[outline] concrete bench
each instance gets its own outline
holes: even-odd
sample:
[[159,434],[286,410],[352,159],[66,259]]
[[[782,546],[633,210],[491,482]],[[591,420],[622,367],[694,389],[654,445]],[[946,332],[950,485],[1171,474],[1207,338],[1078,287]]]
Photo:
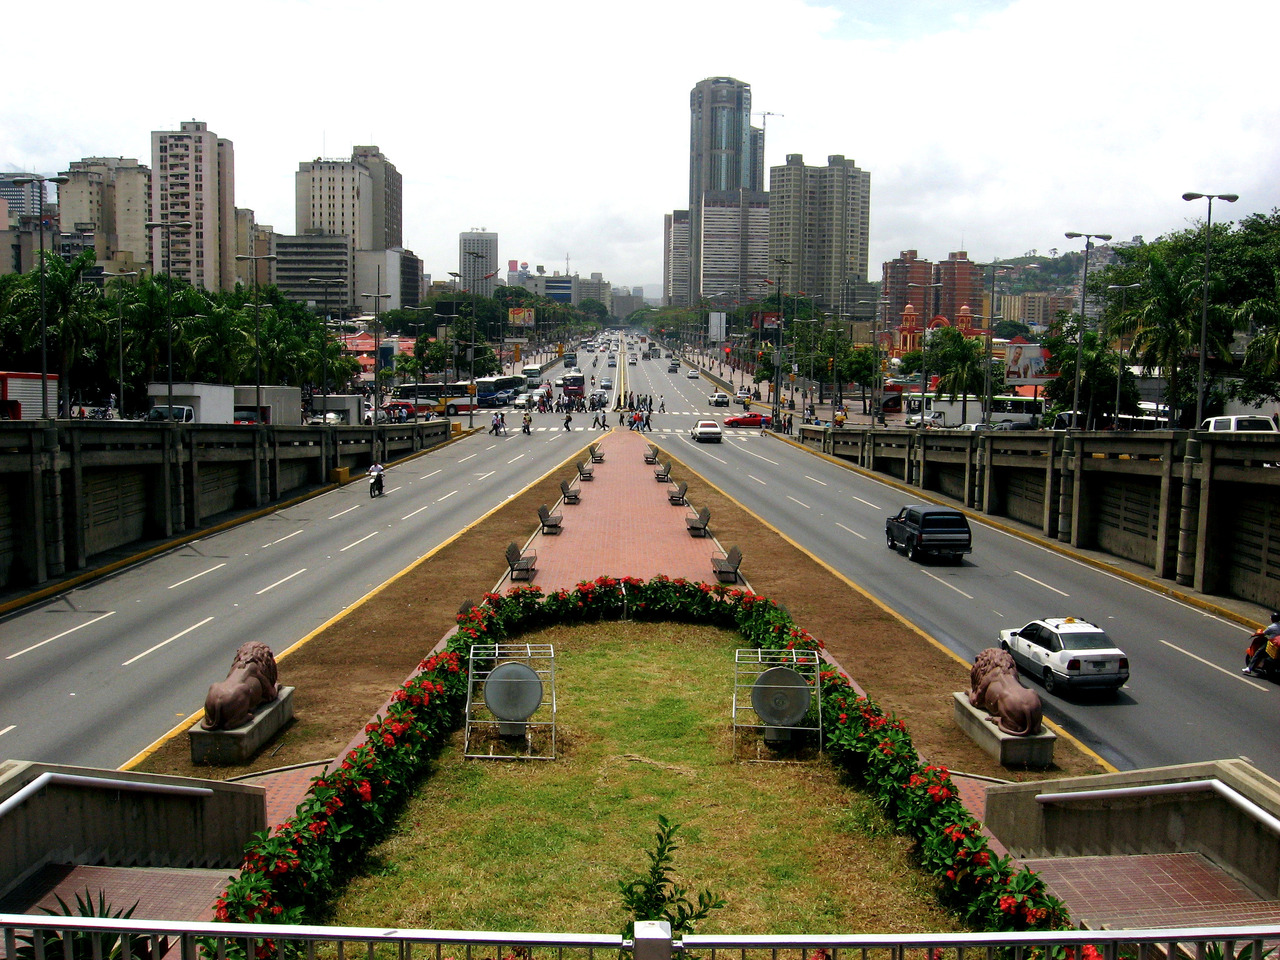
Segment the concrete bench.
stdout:
[[536,554],[533,550],[522,551],[515,542],[511,542],[506,549],[506,559],[509,567],[510,579],[515,580],[522,580],[531,581],[536,571]]
[[577,469],[580,481],[589,481],[593,479],[593,469],[585,460],[577,465]]
[[669,462],[660,465],[659,469],[655,470],[654,473],[655,479],[660,482],[666,482],[669,480],[671,468],[671,463]]
[[686,497],[688,486],[687,482],[682,481],[676,485],[669,491],[668,495],[670,503],[676,505],[686,505]]
[[544,504],[537,509],[541,524],[541,530],[544,535],[558,534],[561,530],[562,519],[562,515],[556,514],[551,514],[547,506]]
[[644,456],[644,462],[647,464],[653,464],[657,462],[659,451],[657,447],[651,444],[650,443]]
[[576,504],[580,502],[580,489],[570,487],[567,481],[561,479],[560,484],[560,489],[564,503],[569,504]]
[[588,450],[592,463],[600,463],[604,461],[605,457],[603,450],[600,448],[599,444],[593,443],[589,445]]
[[691,536],[699,537],[703,537],[707,536],[709,532],[708,527],[711,514],[709,508],[703,507],[695,516],[686,518],[686,526]]
[[725,554],[714,554],[711,560],[713,569],[719,581],[737,583],[739,578],[738,569],[742,561],[742,554],[739,548],[735,545]]

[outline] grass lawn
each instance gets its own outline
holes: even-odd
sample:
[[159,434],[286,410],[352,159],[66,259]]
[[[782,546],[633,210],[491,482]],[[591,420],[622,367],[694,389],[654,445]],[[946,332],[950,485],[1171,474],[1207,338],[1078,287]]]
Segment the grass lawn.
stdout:
[[708,887],[728,901],[698,931],[749,934],[945,931],[962,929],[936,902],[934,882],[912,868],[909,841],[895,834],[878,809],[822,759],[807,763],[733,763],[731,705],[736,634],[704,627],[609,622],[585,627],[548,629],[519,640],[555,644],[558,760],[550,761],[464,760],[459,730],[384,842],[369,851],[363,874],[353,879],[325,922],[357,926],[572,932],[619,932],[626,921],[616,886],[645,872],[659,814],[683,825],[674,871],[691,899]]

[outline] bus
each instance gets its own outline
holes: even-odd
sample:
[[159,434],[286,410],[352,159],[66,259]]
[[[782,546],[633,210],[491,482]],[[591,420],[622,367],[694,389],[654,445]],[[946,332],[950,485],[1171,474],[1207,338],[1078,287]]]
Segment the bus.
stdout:
[[582,398],[585,396],[585,375],[581,373],[566,373],[563,378],[563,390],[565,397]]
[[520,389],[525,386],[525,377],[518,375],[501,375],[480,378],[476,379],[477,396],[477,404],[482,407],[496,407],[510,401]]
[[525,379],[527,385],[532,386],[539,384],[542,379],[542,370],[540,366],[536,365],[530,365],[522,368],[521,374]]
[[393,390],[391,400],[413,404],[419,416],[429,413],[445,416],[451,416],[472,411],[475,404],[468,390],[469,384],[464,382],[453,383],[414,383],[397,385]]
[[[998,395],[991,398],[991,406],[987,420],[991,423],[1027,423],[1042,424],[1045,412],[1044,398],[1026,397],[1015,395]],[[958,395],[953,399],[945,396],[925,394],[925,410],[932,412],[942,412],[946,426],[957,426],[966,421],[966,413],[968,422],[979,422],[982,418],[983,398],[971,395],[966,398]],[[902,393],[904,410],[910,415],[919,415],[921,411],[920,393]]]
[[563,357],[564,365],[566,370],[570,370],[577,366],[577,356],[576,352],[564,352]]

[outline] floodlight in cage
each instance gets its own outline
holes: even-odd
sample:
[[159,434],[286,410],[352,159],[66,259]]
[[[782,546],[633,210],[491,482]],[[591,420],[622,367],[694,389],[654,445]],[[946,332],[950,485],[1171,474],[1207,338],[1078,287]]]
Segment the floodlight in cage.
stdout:
[[554,648],[549,644],[508,643],[504,644],[478,644],[471,646],[464,755],[470,758],[519,759],[554,759],[556,754],[556,714]]
[[734,755],[738,756],[739,731],[746,729],[762,730],[765,745],[777,747],[785,745],[798,733],[815,733],[820,752],[822,724],[820,704],[821,660],[816,650],[770,650],[749,648],[736,650],[733,703]]

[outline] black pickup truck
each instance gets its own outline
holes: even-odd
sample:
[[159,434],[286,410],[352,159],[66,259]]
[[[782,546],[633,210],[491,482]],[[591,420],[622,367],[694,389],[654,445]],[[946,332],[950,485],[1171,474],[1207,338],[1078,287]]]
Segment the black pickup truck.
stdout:
[[972,552],[972,534],[966,517],[960,510],[941,506],[910,504],[905,506],[894,516],[886,519],[886,541],[890,550],[902,545],[909,560],[921,560],[929,556],[950,558],[959,563],[964,555]]

